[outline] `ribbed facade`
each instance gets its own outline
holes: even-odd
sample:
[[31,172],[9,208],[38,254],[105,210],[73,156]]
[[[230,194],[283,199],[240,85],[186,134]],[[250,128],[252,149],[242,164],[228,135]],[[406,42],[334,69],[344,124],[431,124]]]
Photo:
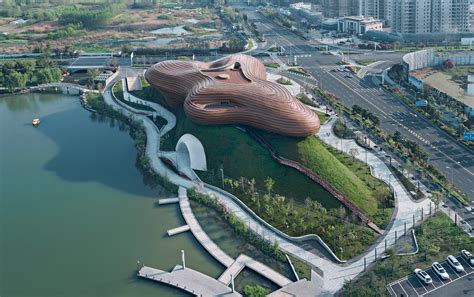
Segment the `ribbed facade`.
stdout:
[[204,124],[238,124],[247,125],[284,135],[299,137],[311,135],[319,131],[320,124],[318,116],[298,100],[284,87],[276,83],[267,81],[265,67],[258,59],[245,55],[233,55],[208,63],[193,61],[177,61],[173,60],[157,63],[146,71],[145,77],[148,82],[163,93],[167,102],[173,109],[183,104],[185,113],[193,121]]

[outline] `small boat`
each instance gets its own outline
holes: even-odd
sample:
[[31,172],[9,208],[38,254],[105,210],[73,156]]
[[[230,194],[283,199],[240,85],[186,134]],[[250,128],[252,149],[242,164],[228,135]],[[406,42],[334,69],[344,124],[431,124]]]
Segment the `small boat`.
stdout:
[[33,119],[32,121],[32,125],[36,127],[37,126],[40,124],[40,119]]

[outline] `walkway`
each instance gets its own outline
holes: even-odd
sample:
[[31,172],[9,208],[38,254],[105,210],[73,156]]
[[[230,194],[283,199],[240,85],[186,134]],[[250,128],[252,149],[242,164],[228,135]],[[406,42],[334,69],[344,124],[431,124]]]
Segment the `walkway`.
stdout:
[[77,84],[69,83],[58,82],[54,83],[48,83],[35,86],[28,88],[31,90],[36,90],[44,88],[52,87],[65,88],[70,88],[77,89],[81,91],[87,92],[91,92],[98,93],[99,91],[86,88],[86,87]]
[[[322,271],[324,281],[323,290],[328,294],[334,293],[341,289],[345,281],[354,278],[364,270],[364,256],[368,264],[375,261],[375,254],[377,250],[379,256],[384,249],[384,239],[387,239],[388,246],[393,245],[395,232],[399,236],[403,233],[404,223],[411,222],[413,216],[417,222],[421,217],[421,209],[425,216],[429,213],[428,200],[418,203],[412,201],[404,189],[394,177],[391,183],[395,193],[398,209],[393,223],[386,231],[385,235],[381,237],[376,246],[372,247],[358,259],[346,264],[338,264],[307,251],[294,243],[305,238],[320,238],[315,235],[310,235],[299,238],[293,238],[272,227],[256,215],[234,196],[218,188],[206,184],[200,192],[215,196],[220,203],[246,223],[251,230],[266,240],[271,242],[278,241],[280,247],[284,252],[292,255],[312,265]],[[167,178],[174,184],[187,188],[200,188],[200,186],[178,175],[168,168],[158,157],[160,138],[162,134],[149,118],[140,116],[121,106],[111,98],[110,84],[103,93],[105,102],[129,117],[141,119],[147,136],[146,154],[150,159],[151,165],[155,172]],[[375,174],[386,180],[388,169],[382,161],[372,152],[367,152],[368,162],[373,168]],[[321,126],[321,139],[334,146],[341,142],[332,133],[331,128],[335,121],[334,117],[326,124]],[[152,107],[157,109],[166,116],[169,112],[158,104],[153,103]],[[162,131],[169,131],[174,127],[175,122],[169,121]],[[345,147],[357,145],[353,140],[343,140]]]
[[[293,282],[271,268],[257,261],[252,258],[242,254],[235,260],[219,248],[208,236],[202,228],[193,213],[187,196],[181,196],[179,200],[180,208],[186,223],[195,237],[204,248],[217,260],[228,269],[223,273],[219,279],[222,282],[227,285],[231,283],[231,276],[236,277],[243,268],[247,267],[251,269],[272,281],[276,284],[282,287]],[[185,188],[180,187],[180,190]]]
[[173,286],[186,291],[196,296],[241,296],[238,292],[232,292],[231,288],[216,280],[215,279],[190,268],[183,268],[178,265],[171,272],[167,272],[157,269],[145,266],[140,269],[137,276],[144,278],[163,283],[167,285]]
[[205,249],[217,260],[226,267],[232,266],[234,259],[228,255],[217,246],[208,236],[201,227],[199,223],[195,217],[193,213],[189,202],[188,197],[182,197],[179,202],[181,211],[186,223],[189,227],[194,236]]
[[264,276],[279,286],[282,287],[286,286],[292,283],[292,281],[265,265],[245,255],[241,254],[228,268],[219,278],[218,280],[223,283],[227,285],[231,284],[231,278],[236,276],[246,267],[247,267]]

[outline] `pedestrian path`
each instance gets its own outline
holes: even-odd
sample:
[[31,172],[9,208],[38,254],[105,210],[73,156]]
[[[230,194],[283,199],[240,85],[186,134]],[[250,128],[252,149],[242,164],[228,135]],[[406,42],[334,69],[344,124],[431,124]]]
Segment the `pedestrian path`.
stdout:
[[230,266],[234,263],[234,259],[227,254],[218,247],[208,236],[204,231],[195,217],[193,213],[189,202],[188,197],[181,197],[179,201],[180,208],[185,221],[189,227],[194,236],[203,247],[219,262],[226,267]]
[[[167,178],[171,182],[184,188],[195,188],[203,194],[212,195],[230,212],[247,224],[249,229],[269,242],[278,242],[281,249],[285,252],[310,264],[321,272],[323,283],[322,290],[329,294],[333,294],[342,288],[346,280],[352,279],[364,271],[365,264],[369,264],[375,261],[384,250],[384,238],[389,246],[393,245],[395,235],[402,236],[406,221],[418,221],[429,214],[429,201],[415,202],[410,199],[409,195],[396,179],[392,178],[390,183],[395,195],[397,210],[392,224],[378,242],[357,259],[344,264],[336,263],[306,250],[294,243],[306,238],[311,238],[320,242],[322,246],[326,246],[317,235],[308,235],[301,238],[295,238],[287,235],[268,224],[256,215],[249,209],[236,197],[220,189],[210,185],[197,184],[178,175],[167,167],[158,157],[160,137],[164,135],[147,116],[141,116],[120,105],[112,99],[112,95],[109,86],[103,93],[105,102],[129,117],[140,119],[147,135],[146,154],[150,159],[151,166],[156,173]],[[388,168],[374,152],[367,152],[367,160],[375,176],[388,182],[390,177]],[[325,142],[334,147],[341,142],[332,132],[332,127],[335,122],[335,117],[322,126],[319,137]],[[171,119],[167,124],[161,131],[168,131],[172,129],[176,122],[171,120],[174,115],[158,104],[154,103],[148,105]],[[362,150],[353,140],[342,140],[346,152],[352,147]],[[219,257],[224,262],[224,266],[229,267],[235,261],[225,253]],[[357,155],[358,159],[365,158],[365,153]],[[333,254],[335,259],[338,259],[329,248],[328,252]],[[185,208],[189,208],[189,204],[184,204]],[[191,227],[192,223],[186,222]]]
[[234,297],[241,296],[238,292],[232,292],[231,288],[215,279],[195,270],[177,265],[171,272],[168,272],[153,268],[144,266],[138,271],[138,276],[144,278],[154,281],[160,282],[167,285],[173,286],[197,296],[230,296]]
[[241,254],[223,274],[219,278],[218,280],[227,285],[231,284],[231,279],[236,276],[246,267],[247,267],[264,276],[279,286],[282,287],[286,286],[292,283],[292,281],[265,265],[260,262],[256,261],[252,258],[245,255]]

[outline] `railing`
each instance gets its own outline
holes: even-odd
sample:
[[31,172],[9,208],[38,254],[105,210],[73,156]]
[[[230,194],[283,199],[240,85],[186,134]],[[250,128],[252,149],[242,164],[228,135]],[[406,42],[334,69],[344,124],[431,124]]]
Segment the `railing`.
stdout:
[[278,155],[270,144],[259,134],[254,129],[248,128],[247,130],[249,134],[259,142],[263,146],[269,151],[273,159],[279,163],[295,169],[302,173],[317,183],[333,196],[358,217],[372,229],[380,234],[384,234],[384,231],[374,224],[366,214],[353,203],[326,181],[314,172],[298,162],[284,158]]

